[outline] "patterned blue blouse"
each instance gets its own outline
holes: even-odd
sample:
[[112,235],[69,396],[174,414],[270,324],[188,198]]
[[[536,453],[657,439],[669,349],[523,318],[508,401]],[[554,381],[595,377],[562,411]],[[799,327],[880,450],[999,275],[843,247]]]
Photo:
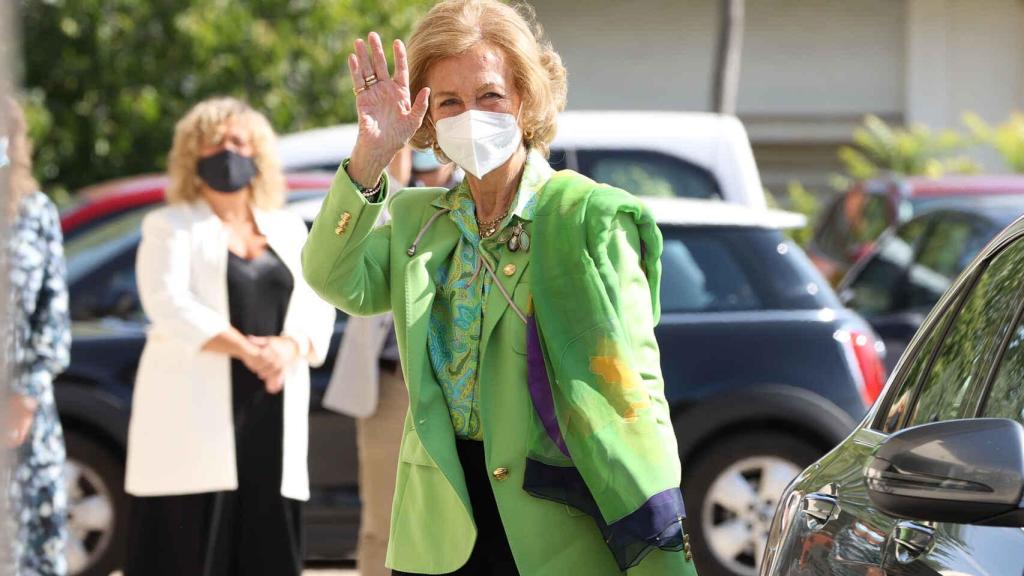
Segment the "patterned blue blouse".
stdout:
[[478,440],[483,438],[478,401],[479,382],[477,377],[485,300],[493,282],[481,265],[480,258],[486,258],[493,264],[500,261],[501,251],[508,250],[509,228],[515,220],[532,221],[536,203],[536,195],[555,172],[539,152],[530,151],[514,203],[514,208],[500,225],[499,232],[486,239],[480,239],[475,213],[475,204],[466,180],[434,202],[435,207],[450,209],[449,215],[462,234],[446,267],[440,266],[436,280],[437,292],[431,313],[428,335],[428,350],[432,367],[446,399],[456,437]]

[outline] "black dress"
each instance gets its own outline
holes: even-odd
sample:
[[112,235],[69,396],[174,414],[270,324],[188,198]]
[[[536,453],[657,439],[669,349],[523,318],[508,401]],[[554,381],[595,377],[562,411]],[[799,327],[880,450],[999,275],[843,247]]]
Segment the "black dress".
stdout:
[[[301,503],[281,495],[283,440],[283,394],[267,394],[262,381],[240,361],[233,359],[231,364],[238,486],[237,491],[133,499],[125,576],[221,576],[300,575],[302,570]],[[244,335],[273,336],[281,333],[294,283],[292,275],[277,255],[269,249],[250,261],[230,253],[228,268],[228,293],[231,324]]]

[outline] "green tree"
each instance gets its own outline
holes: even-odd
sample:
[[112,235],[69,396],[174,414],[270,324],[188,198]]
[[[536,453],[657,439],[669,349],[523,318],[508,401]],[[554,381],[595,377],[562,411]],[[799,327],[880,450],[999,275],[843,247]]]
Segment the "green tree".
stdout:
[[769,192],[768,196],[771,207],[780,208],[804,215],[808,219],[803,227],[787,230],[786,234],[797,244],[804,247],[808,246],[812,238],[814,226],[822,208],[821,200],[814,193],[810,191],[800,182],[795,179],[788,182],[785,196],[780,200],[773,194]]
[[354,120],[354,101],[345,61],[354,39],[376,29],[386,38],[407,38],[416,20],[433,4],[432,0],[22,0],[24,73],[30,119],[37,147],[35,160],[39,178],[48,189],[73,189],[106,179],[163,169],[175,122],[193,103],[213,95],[230,95],[243,98],[268,115],[275,128],[281,133]]
[[947,173],[975,173],[981,170],[978,164],[965,156],[954,154],[963,150],[970,143],[963,135],[951,130],[935,133],[925,126],[893,127],[876,116],[867,115],[862,126],[854,129],[852,146],[844,146],[839,149],[839,158],[844,165],[849,177],[855,180],[869,179],[883,173],[903,175],[923,175],[937,177]]
[[995,149],[1002,157],[1009,168],[1016,173],[1024,173],[1024,113],[1016,112],[1005,122],[996,126],[991,126],[975,113],[968,112],[963,115],[963,121],[971,133],[978,141]]

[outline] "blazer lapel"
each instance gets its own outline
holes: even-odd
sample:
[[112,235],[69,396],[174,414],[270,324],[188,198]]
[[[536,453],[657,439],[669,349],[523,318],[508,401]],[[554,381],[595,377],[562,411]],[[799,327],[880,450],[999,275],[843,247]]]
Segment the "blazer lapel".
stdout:
[[[414,413],[419,412],[422,388],[427,381],[434,383],[434,379],[429,369],[429,357],[427,351],[427,341],[431,310],[436,291],[434,279],[438,267],[445,263],[458,242],[460,233],[449,218],[441,217],[433,225],[418,247],[417,253],[405,262],[403,281],[405,309],[404,313],[405,347],[409,361],[404,368],[410,396],[410,405]],[[406,251],[404,247],[399,252],[404,256]]]
[[[504,248],[500,250],[501,258],[495,268],[496,279],[492,278],[492,282],[496,282],[491,287],[485,303],[481,342],[481,350],[486,352],[491,334],[510,306],[505,293],[510,297],[514,297],[515,291],[520,282],[526,280],[525,273],[529,264],[529,250],[521,250],[514,252]],[[528,310],[522,309],[522,313],[527,314]],[[528,233],[530,225],[526,224]],[[519,317],[514,320],[520,322]]]

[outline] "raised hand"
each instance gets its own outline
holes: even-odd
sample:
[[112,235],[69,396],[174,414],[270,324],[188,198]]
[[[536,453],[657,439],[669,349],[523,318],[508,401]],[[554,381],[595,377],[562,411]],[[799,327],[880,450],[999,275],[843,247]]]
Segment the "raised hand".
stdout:
[[409,89],[408,65],[404,43],[396,39],[393,44],[395,71],[391,76],[379,34],[372,32],[366,42],[361,39],[355,41],[355,53],[349,55],[348,63],[356,96],[359,132],[349,167],[349,175],[360,184],[368,188],[375,186],[379,176],[393,157],[409,140],[420,127],[427,111],[429,88],[422,88],[413,101]]

